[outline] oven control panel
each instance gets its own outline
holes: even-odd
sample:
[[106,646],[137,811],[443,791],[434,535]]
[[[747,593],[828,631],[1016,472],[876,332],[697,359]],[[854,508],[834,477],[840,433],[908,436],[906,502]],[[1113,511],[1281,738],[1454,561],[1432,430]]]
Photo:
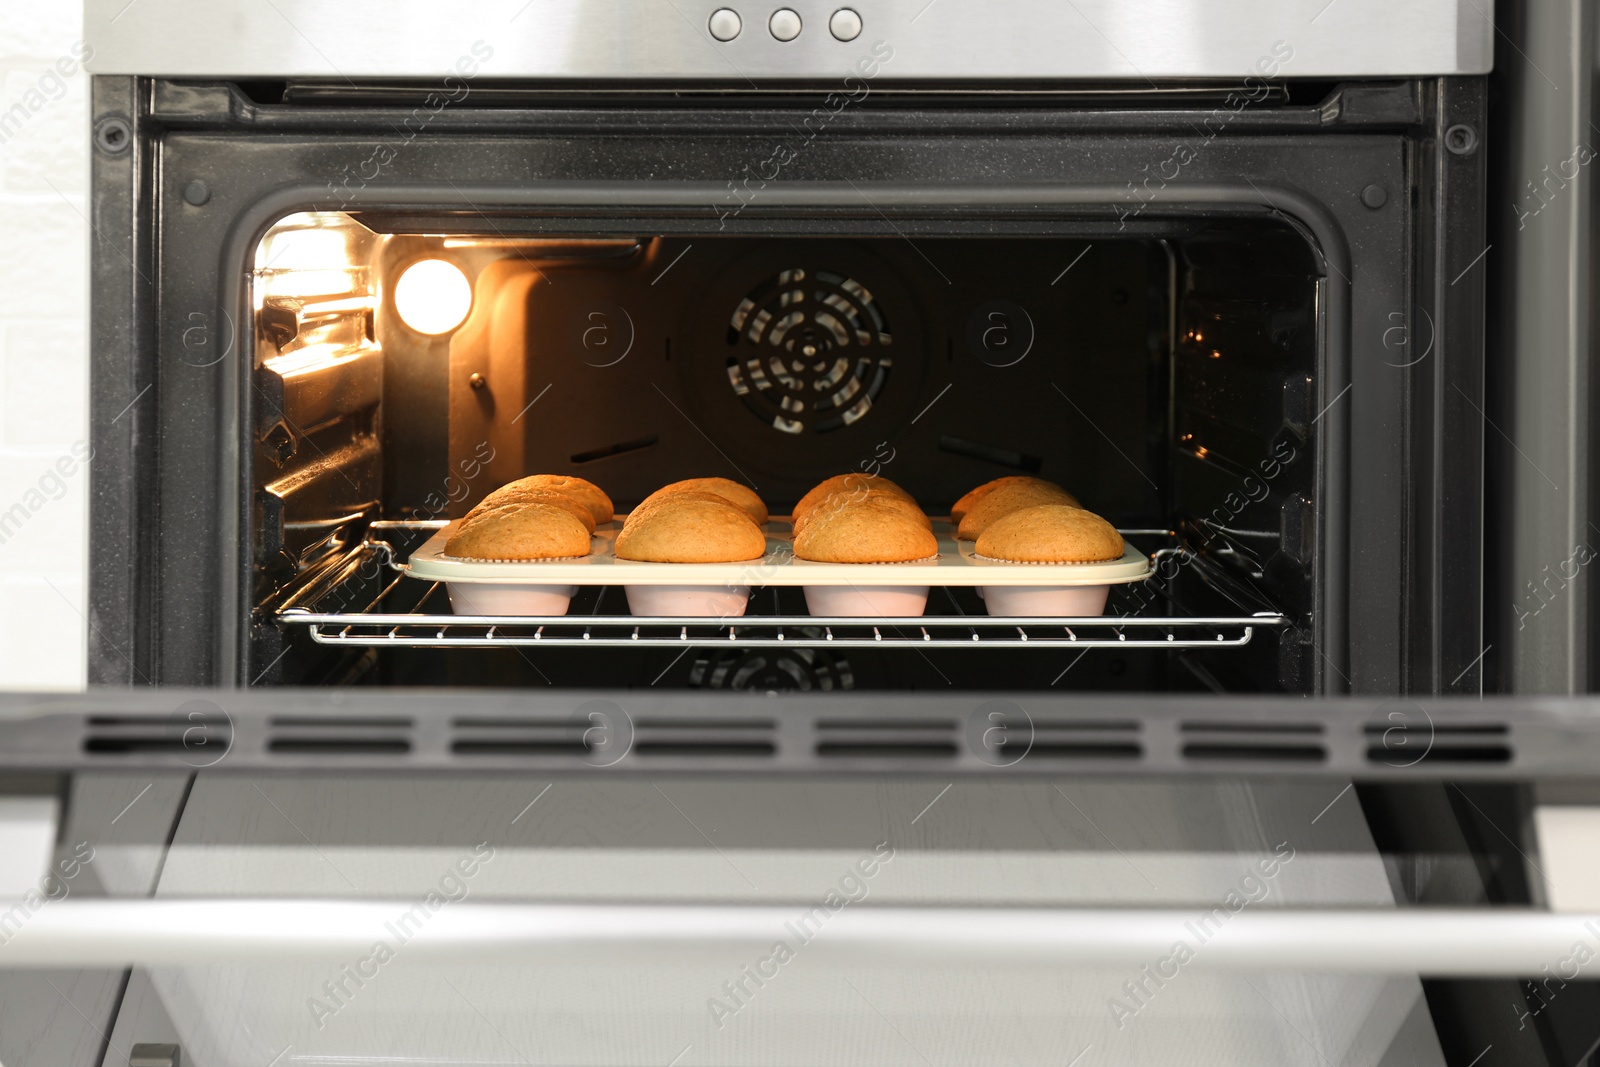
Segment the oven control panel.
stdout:
[[[782,42],[795,41],[805,29],[805,20],[794,8],[785,7],[772,11],[765,23],[774,40]],[[854,8],[842,7],[830,14],[826,24],[827,30],[835,40],[842,42],[854,41],[861,34],[864,25],[861,15]],[[716,41],[726,43],[738,37],[743,30],[744,23],[741,14],[733,8],[723,7],[713,11],[708,22],[708,31]]]
[[470,4],[441,4],[434,0],[334,3],[316,0],[85,0],[85,40],[92,49],[91,73],[177,77],[438,78],[464,75],[464,64],[484,78],[731,83],[761,87],[774,80],[841,81],[871,59],[875,80],[983,83],[1081,79],[1110,80],[1384,77],[1486,73],[1491,68],[1494,32],[1491,0],[1061,0],[713,0],[478,0]]

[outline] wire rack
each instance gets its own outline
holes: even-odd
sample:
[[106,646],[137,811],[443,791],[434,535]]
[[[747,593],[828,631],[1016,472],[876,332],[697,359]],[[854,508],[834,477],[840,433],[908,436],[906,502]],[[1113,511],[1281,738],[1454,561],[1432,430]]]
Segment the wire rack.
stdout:
[[[280,626],[304,628],[313,642],[323,645],[426,648],[489,648],[515,646],[621,647],[729,644],[741,647],[840,648],[1019,648],[1224,649],[1248,646],[1259,631],[1291,626],[1291,619],[1177,543],[1177,535],[1165,530],[1124,530],[1122,534],[1151,555],[1157,574],[1146,582],[1113,587],[1105,616],[1008,618],[983,615],[980,602],[964,607],[955,589],[930,599],[930,612],[948,607],[950,612],[902,618],[823,617],[785,612],[775,592],[772,613],[761,614],[766,598],[752,596],[750,613],[737,617],[638,617],[615,611],[624,598],[601,586],[573,601],[578,613],[559,616],[479,616],[452,614],[444,583],[415,579],[401,570],[406,555],[444,522],[399,520],[372,522],[365,538],[308,571],[292,592],[267,610]],[[1235,611],[1205,614],[1184,613],[1174,594],[1174,576],[1188,566]]]

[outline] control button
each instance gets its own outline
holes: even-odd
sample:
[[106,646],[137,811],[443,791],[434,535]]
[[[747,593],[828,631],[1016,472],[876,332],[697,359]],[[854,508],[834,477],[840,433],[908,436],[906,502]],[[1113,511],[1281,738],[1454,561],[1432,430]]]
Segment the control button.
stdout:
[[769,19],[769,29],[773,37],[782,42],[792,41],[800,35],[803,24],[800,16],[796,11],[786,8],[782,8],[775,11]]
[[709,25],[709,31],[716,40],[724,42],[732,40],[738,36],[742,29],[742,20],[737,12],[729,8],[723,8],[716,11],[710,16]]
[[861,18],[857,12],[848,8],[842,8],[833,13],[830,19],[829,26],[831,33],[838,41],[845,42],[852,41],[861,33],[863,26]]

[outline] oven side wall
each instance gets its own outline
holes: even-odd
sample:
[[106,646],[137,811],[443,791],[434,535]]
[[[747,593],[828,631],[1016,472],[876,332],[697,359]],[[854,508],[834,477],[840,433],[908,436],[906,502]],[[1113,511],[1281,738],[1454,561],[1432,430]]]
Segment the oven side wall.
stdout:
[[1489,365],[1488,499],[1493,500],[1490,615],[1500,691],[1581,694],[1597,686],[1596,629],[1600,607],[1591,566],[1600,544],[1595,502],[1600,483],[1594,416],[1600,409],[1600,378],[1593,370],[1599,340],[1594,306],[1600,251],[1595,238],[1598,187],[1593,164],[1597,141],[1595,99],[1600,71],[1595,42],[1600,23],[1595,6],[1582,0],[1505,0],[1498,6],[1499,48],[1493,85],[1499,149],[1493,156],[1491,248],[1484,259],[1491,285],[1495,358]]
[[[91,84],[91,124],[95,132],[90,169],[90,443],[91,447],[89,520],[88,677],[90,685],[154,684],[160,680],[156,591],[148,565],[161,519],[153,498],[160,474],[150,460],[160,429],[154,355],[156,331],[156,199],[152,196],[157,154],[146,138],[148,84],[135,77],[95,76]],[[119,151],[108,147],[107,132],[125,130]]]

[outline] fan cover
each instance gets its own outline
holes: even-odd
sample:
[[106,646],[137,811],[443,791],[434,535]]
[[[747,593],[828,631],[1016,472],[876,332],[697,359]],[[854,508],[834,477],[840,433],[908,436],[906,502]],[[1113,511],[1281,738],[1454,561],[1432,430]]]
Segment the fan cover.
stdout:
[[885,387],[891,366],[889,324],[870,290],[856,280],[830,271],[793,268],[777,274],[741,300],[731,317],[726,341],[733,351],[725,361],[730,385],[748,408],[765,423],[787,434],[823,433],[849,426],[867,415]]
[[[762,692],[804,692],[850,690],[854,688],[853,670],[847,660],[820,649],[783,649],[760,648],[740,650],[711,649],[699,655],[690,671],[689,684],[691,688]],[[765,631],[754,631],[764,636],[772,636]]]

